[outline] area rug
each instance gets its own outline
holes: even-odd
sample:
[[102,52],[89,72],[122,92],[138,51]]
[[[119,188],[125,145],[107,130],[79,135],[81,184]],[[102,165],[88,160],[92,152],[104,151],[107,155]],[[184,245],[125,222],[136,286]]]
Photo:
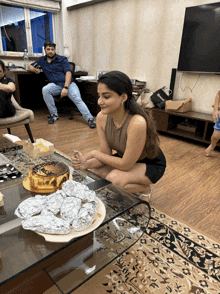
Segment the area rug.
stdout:
[[154,293],[163,294],[174,293],[189,294],[193,293],[197,294],[204,293],[220,293],[220,245],[203,235],[183,224],[175,220],[152,207],[151,218],[148,227],[143,235],[138,242],[121,256],[115,260],[104,269],[78,289],[74,291],[74,294],[95,293],[115,293],[120,294],[141,293]]

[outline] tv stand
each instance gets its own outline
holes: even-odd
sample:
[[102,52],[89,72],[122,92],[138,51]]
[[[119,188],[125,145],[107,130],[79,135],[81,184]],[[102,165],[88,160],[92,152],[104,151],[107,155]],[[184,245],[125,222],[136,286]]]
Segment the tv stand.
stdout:
[[177,136],[186,138],[205,143],[210,144],[211,137],[213,132],[213,128],[214,124],[212,119],[212,115],[193,111],[183,113],[179,113],[171,111],[168,111],[156,108],[149,109],[152,114],[156,122],[157,127],[157,131],[166,132],[164,133],[172,134]]

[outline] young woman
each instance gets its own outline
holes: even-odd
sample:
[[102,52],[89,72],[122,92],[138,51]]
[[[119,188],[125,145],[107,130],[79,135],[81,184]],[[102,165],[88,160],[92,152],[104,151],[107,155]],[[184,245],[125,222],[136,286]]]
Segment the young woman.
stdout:
[[11,101],[11,93],[15,91],[15,85],[13,81],[10,78],[6,77],[5,76],[5,70],[6,70],[4,62],[1,59],[0,61],[0,118],[10,117],[14,115],[15,113],[15,109]]
[[159,141],[154,122],[149,113],[144,111],[136,102],[132,95],[132,85],[128,76],[121,72],[117,71],[111,71],[101,76],[98,81],[98,103],[101,109],[96,118],[98,135],[100,140],[100,151],[94,150],[88,153],[83,156],[79,151],[75,151],[75,155],[72,159],[72,164],[75,169],[88,169],[129,192],[134,193],[143,200],[149,201],[151,194],[151,185],[157,182],[163,176],[166,166],[166,161],[164,155],[159,147]]

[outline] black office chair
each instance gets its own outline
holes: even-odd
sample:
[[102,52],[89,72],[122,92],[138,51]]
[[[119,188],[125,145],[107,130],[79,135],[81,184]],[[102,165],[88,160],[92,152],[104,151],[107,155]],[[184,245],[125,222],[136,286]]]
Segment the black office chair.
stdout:
[[[69,119],[72,120],[73,118],[72,110],[73,111],[77,111],[79,110],[75,107],[74,107],[73,103],[67,96],[62,98],[61,98],[59,94],[58,96],[54,96],[55,103],[57,107],[58,111],[66,111],[69,115]],[[73,78],[74,78],[75,64],[76,63],[70,62],[69,63]]]

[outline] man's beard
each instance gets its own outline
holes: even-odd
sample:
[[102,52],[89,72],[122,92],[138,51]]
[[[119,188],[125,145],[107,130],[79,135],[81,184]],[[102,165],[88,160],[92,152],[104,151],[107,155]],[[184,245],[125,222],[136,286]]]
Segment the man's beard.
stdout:
[[47,55],[46,54],[47,58],[52,59],[56,58],[55,57],[55,54],[51,56]]

